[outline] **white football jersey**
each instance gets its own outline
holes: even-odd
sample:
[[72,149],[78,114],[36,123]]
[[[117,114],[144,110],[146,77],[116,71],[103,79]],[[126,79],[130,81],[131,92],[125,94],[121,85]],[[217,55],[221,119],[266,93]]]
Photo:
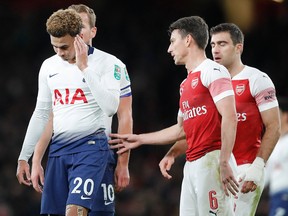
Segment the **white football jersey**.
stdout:
[[[43,62],[39,75],[39,84],[38,101],[48,102],[52,103],[54,117],[53,122],[53,131],[54,129],[53,141],[69,142],[77,140],[105,127],[105,115],[106,115],[99,105],[99,101],[96,100],[89,87],[83,73],[78,68],[76,64],[71,64],[66,61],[63,61],[58,55],[54,55]],[[89,47],[88,66],[93,72],[92,76],[99,77],[101,86],[111,93],[115,94],[117,91],[117,97],[120,97],[120,91],[121,69],[125,67],[123,63],[115,57],[105,52]],[[101,100],[107,100],[107,98],[101,98]]]
[[[123,67],[121,67],[121,72],[120,89],[120,99],[123,98],[128,97],[132,95],[131,86],[130,78],[129,77],[125,64],[124,65],[121,61],[121,65],[123,65]],[[112,119],[113,121],[112,117],[105,116],[105,132],[109,140],[110,139],[109,136],[110,132],[111,134]]]
[[270,186],[269,190],[270,194],[274,194],[280,191],[287,190],[288,188],[288,153],[287,147],[288,143],[288,134],[286,134],[281,137],[280,138],[267,162],[266,166],[267,168],[267,177],[266,181],[268,182]]

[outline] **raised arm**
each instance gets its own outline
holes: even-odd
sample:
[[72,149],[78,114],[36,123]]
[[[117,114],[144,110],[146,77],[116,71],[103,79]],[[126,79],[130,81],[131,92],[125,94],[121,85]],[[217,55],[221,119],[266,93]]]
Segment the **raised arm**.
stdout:
[[88,58],[87,53],[88,47],[80,37],[78,34],[75,38],[74,46],[76,53],[76,63],[78,67],[83,73],[85,79],[92,93],[103,112],[110,117],[114,115],[118,108],[120,99],[120,82],[114,78],[113,70],[115,70],[116,58],[115,59],[115,64],[111,63],[109,67],[109,74],[101,76],[100,74],[96,72],[94,68],[89,67],[88,62]]

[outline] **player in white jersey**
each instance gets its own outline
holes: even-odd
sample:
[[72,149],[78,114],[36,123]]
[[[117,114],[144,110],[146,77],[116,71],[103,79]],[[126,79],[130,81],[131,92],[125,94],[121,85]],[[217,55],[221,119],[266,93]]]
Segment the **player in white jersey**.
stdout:
[[267,162],[267,172],[265,184],[269,187],[269,197],[270,209],[269,216],[284,216],[288,215],[288,180],[287,182],[288,176],[288,97],[278,97],[279,106],[280,110],[281,126],[281,135],[276,146]]
[[[235,95],[238,123],[237,128],[237,133],[233,153],[237,162],[238,168],[238,173],[241,183],[240,185],[241,191],[236,197],[235,214],[238,216],[254,215],[263,190],[264,178],[264,166],[276,143],[279,136],[279,120],[278,105],[274,86],[268,75],[254,68],[242,64],[241,57],[243,49],[244,36],[241,31],[236,25],[229,23],[223,23],[210,29],[211,39],[212,54],[215,61],[225,66],[231,74],[233,87]],[[187,147],[186,142],[182,141],[174,144],[159,164],[162,173],[166,178],[171,178],[167,171],[169,171],[174,161]]]
[[172,143],[180,139],[186,138],[189,147],[186,153],[186,163],[184,169],[184,175],[182,185],[180,203],[180,216],[211,215],[217,215],[230,216],[234,215],[233,208],[233,197],[238,191],[238,184],[234,176],[236,165],[232,152],[235,138],[237,121],[234,97],[230,76],[226,68],[206,58],[205,51],[208,41],[208,27],[204,20],[197,16],[183,17],[171,24],[169,28],[170,36],[170,44],[168,51],[173,58],[176,65],[185,65],[187,72],[187,78],[180,84],[180,96],[178,120],[177,124],[162,130],[156,132],[138,135],[132,134],[121,135],[117,134],[110,134],[117,139],[109,141],[113,148],[121,148],[117,153],[121,153],[129,149],[138,147],[143,144],[159,145]]
[[[96,215],[101,215],[100,211],[106,211],[115,212],[115,201],[111,202],[110,198],[114,198],[114,191],[112,185],[114,185],[114,177],[115,179],[115,188],[119,191],[126,187],[129,183],[129,173],[128,168],[129,152],[118,156],[117,165],[115,170],[115,158],[112,157],[108,167],[107,165],[105,174],[101,184],[103,185],[98,192],[99,198],[99,202],[103,203],[97,211]],[[120,95],[120,103],[117,111],[118,121],[118,133],[125,133],[132,132],[132,97],[130,85],[130,79],[124,64],[124,68],[121,68],[121,75],[120,86],[121,90]],[[95,36],[97,31],[96,25],[96,16],[93,10],[85,5],[81,4],[69,6],[69,9],[74,9],[81,16],[83,23],[82,33],[84,42],[87,44],[92,45],[92,40]],[[41,161],[44,153],[51,139],[52,133],[52,126],[53,122],[51,117],[48,126],[46,127],[45,134],[40,138],[38,146],[39,152],[36,152],[36,147],[34,154],[35,163],[33,163],[34,167],[34,173],[35,189],[40,192],[38,186],[38,182],[41,177],[42,181],[44,178],[42,170]],[[18,163],[17,175],[19,182],[25,184],[30,184],[30,180],[29,165],[27,161],[31,155],[28,153],[34,150],[27,150],[24,145]],[[111,131],[111,127],[112,117],[105,116],[105,131],[108,135]],[[24,176],[28,176],[25,182]],[[27,151],[27,155],[23,154]],[[110,193],[110,197],[106,195]],[[109,205],[106,204],[109,200]],[[89,215],[93,215],[91,212]]]
[[24,142],[28,145],[35,145],[39,138],[47,121],[48,116],[53,106],[53,138],[51,143],[41,204],[41,214],[75,215],[87,215],[90,210],[94,210],[96,196],[105,171],[110,153],[107,142],[107,138],[104,132],[104,115],[112,116],[118,109],[120,93],[121,66],[119,60],[114,56],[87,46],[79,36],[83,26],[81,18],[73,9],[58,10],[50,16],[46,23],[47,31],[50,36],[51,42],[56,54],[43,62],[39,74],[39,86],[36,107],[29,124]]

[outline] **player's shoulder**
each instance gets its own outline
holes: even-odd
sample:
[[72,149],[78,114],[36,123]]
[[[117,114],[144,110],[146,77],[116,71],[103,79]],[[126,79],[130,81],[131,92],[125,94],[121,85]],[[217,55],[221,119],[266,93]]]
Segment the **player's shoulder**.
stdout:
[[210,59],[206,59],[200,66],[199,70],[205,72],[200,74],[203,76],[222,77],[225,77],[230,78],[230,74],[226,67]]
[[114,61],[116,63],[120,64],[124,64],[121,60],[114,55],[102,50],[98,49],[94,47],[91,48],[93,48],[93,52],[92,54],[95,59],[102,60]]
[[254,67],[245,65],[245,66],[243,70],[243,76],[245,76],[251,80],[257,81],[264,80],[271,80],[268,74],[262,71],[261,70]]
[[42,64],[42,69],[43,67],[47,68],[54,67],[57,65],[62,63],[64,61],[56,54],[52,56],[45,59]]

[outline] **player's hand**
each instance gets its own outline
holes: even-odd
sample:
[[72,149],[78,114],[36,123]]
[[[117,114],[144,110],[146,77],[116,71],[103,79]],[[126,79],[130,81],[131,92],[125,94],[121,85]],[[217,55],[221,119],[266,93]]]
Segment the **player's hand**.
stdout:
[[31,178],[33,186],[33,187],[37,192],[41,193],[43,192],[44,180],[44,171],[42,165],[41,167],[41,163],[34,163],[34,161],[32,165]]
[[18,163],[16,174],[16,176],[18,180],[19,183],[22,184],[29,186],[31,185],[31,184],[30,167],[27,161],[21,160],[19,160]]
[[76,64],[81,71],[88,67],[88,47],[83,40],[78,34],[75,38],[74,43],[76,62]]
[[232,195],[236,196],[236,195],[239,191],[239,185],[233,174],[233,172],[228,162],[226,163],[221,163],[220,166],[220,173],[222,184],[223,189],[226,195],[229,196],[229,191]]
[[138,147],[142,144],[140,140],[140,136],[135,134],[110,134],[109,136],[114,139],[109,140],[108,143],[110,144],[110,148],[113,149],[118,149],[117,154],[120,154],[125,152],[131,149],[137,148]]
[[241,191],[242,193],[246,193],[255,191],[257,188],[257,184],[258,186],[261,181],[262,177],[264,173],[264,171],[265,163],[263,159],[259,157],[256,157],[256,158],[253,162],[248,168],[245,172],[241,173],[238,177],[239,181],[240,182],[244,181]]
[[161,172],[164,177],[168,179],[170,179],[173,177],[166,171],[170,171],[171,167],[174,163],[175,162],[175,158],[172,156],[165,155],[161,161],[160,160],[159,167]]
[[117,163],[117,165],[115,169],[114,177],[115,183],[115,191],[118,192],[122,191],[125,188],[129,185],[130,179],[129,171],[128,166],[125,166],[121,164]]

